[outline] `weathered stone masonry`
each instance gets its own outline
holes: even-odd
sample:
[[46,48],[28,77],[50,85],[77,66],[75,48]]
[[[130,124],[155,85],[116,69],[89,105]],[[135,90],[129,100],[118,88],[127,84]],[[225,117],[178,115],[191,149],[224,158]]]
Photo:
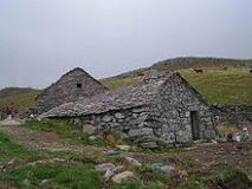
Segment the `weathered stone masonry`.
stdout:
[[37,105],[37,109],[39,113],[45,112],[55,107],[63,104],[69,102],[73,102],[78,100],[81,98],[85,98],[96,95],[102,93],[106,91],[106,89],[103,85],[93,78],[90,75],[80,68],[76,68],[71,71],[65,74],[56,82],[44,90],[36,99]]
[[215,132],[211,114],[207,105],[201,97],[180,75],[176,73],[168,77],[147,80],[143,83],[136,86],[132,86],[103,94],[82,101],[77,103],[68,103],[52,110],[42,115],[42,117],[53,118],[67,118],[80,127],[95,127],[97,134],[118,134],[141,144],[146,147],[153,147],[157,144],[164,143],[183,143],[192,142],[193,137],[191,112],[197,112],[198,120],[198,139],[209,139],[215,137]]

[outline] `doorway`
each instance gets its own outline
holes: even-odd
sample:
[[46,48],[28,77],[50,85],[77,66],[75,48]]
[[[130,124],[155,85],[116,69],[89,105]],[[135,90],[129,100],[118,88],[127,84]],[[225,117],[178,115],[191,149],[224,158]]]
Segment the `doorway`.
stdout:
[[197,140],[200,139],[200,135],[199,122],[199,115],[197,111],[191,111],[190,114],[191,122],[192,136],[193,140]]

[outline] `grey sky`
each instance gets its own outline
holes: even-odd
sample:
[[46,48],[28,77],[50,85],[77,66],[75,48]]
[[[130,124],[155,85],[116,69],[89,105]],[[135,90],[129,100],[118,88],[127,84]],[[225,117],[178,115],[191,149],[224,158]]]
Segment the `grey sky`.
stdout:
[[159,60],[180,56],[210,56],[244,58],[252,58],[252,0],[247,0],[0,0],[0,88],[8,86],[27,86],[39,88],[45,87],[55,80],[64,72],[78,65],[97,77],[103,77],[117,74],[137,68],[147,66]]

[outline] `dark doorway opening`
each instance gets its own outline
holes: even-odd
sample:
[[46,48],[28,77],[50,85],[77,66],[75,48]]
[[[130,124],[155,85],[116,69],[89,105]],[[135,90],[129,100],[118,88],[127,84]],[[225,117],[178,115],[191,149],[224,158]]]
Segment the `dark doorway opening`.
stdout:
[[200,139],[200,135],[199,122],[199,116],[197,111],[191,111],[190,114],[191,121],[192,135],[193,140],[197,140]]
[[81,83],[77,83],[77,88],[81,89],[82,88],[82,84]]

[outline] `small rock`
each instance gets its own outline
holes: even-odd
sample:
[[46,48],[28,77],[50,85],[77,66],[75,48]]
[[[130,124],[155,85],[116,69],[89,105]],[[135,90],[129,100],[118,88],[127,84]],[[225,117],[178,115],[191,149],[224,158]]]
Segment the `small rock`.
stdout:
[[117,145],[116,148],[117,148],[124,151],[129,151],[131,147],[128,145]]
[[174,174],[175,168],[171,166],[165,165],[166,166],[162,166],[160,169],[160,171],[162,171],[166,176],[170,177]]
[[84,124],[86,125],[83,125],[83,133],[85,133],[89,135],[93,135],[96,131],[96,128],[93,126],[88,124]]
[[122,166],[117,166],[116,168],[112,169],[108,169],[103,177],[104,180],[106,181],[111,180],[109,179],[120,171],[124,169],[124,167]]
[[50,181],[47,179],[43,179],[45,180],[42,180],[41,184],[43,185],[48,183]]
[[143,143],[140,145],[144,148],[153,149],[158,148],[158,146],[156,142],[146,142],[148,143]]
[[95,136],[90,136],[88,139],[92,141],[96,140],[98,138]]
[[126,117],[121,113],[116,113],[115,116],[117,119],[122,119]]
[[111,170],[115,169],[116,166],[114,164],[110,163],[105,163],[98,165],[95,167],[96,171],[102,172],[106,172],[107,170]]
[[107,115],[105,116],[104,116],[102,120],[105,122],[110,122],[112,119],[112,117]]
[[104,180],[106,181],[110,180],[111,177],[115,175],[115,174],[114,170],[108,169],[103,177]]
[[167,176],[170,177],[174,174],[175,170],[175,168],[173,166],[165,165],[164,164],[160,162],[161,163],[153,163],[151,166],[152,169],[157,171],[161,171],[163,173]]
[[112,177],[112,181],[115,183],[119,184],[123,182],[128,180],[129,179],[134,177],[134,173],[130,171],[127,171],[120,173]]
[[122,152],[114,150],[108,150],[110,151],[105,151],[104,154],[109,156],[118,155]]
[[129,157],[127,157],[125,158],[128,163],[134,166],[142,166],[142,164],[138,161],[136,159]]

